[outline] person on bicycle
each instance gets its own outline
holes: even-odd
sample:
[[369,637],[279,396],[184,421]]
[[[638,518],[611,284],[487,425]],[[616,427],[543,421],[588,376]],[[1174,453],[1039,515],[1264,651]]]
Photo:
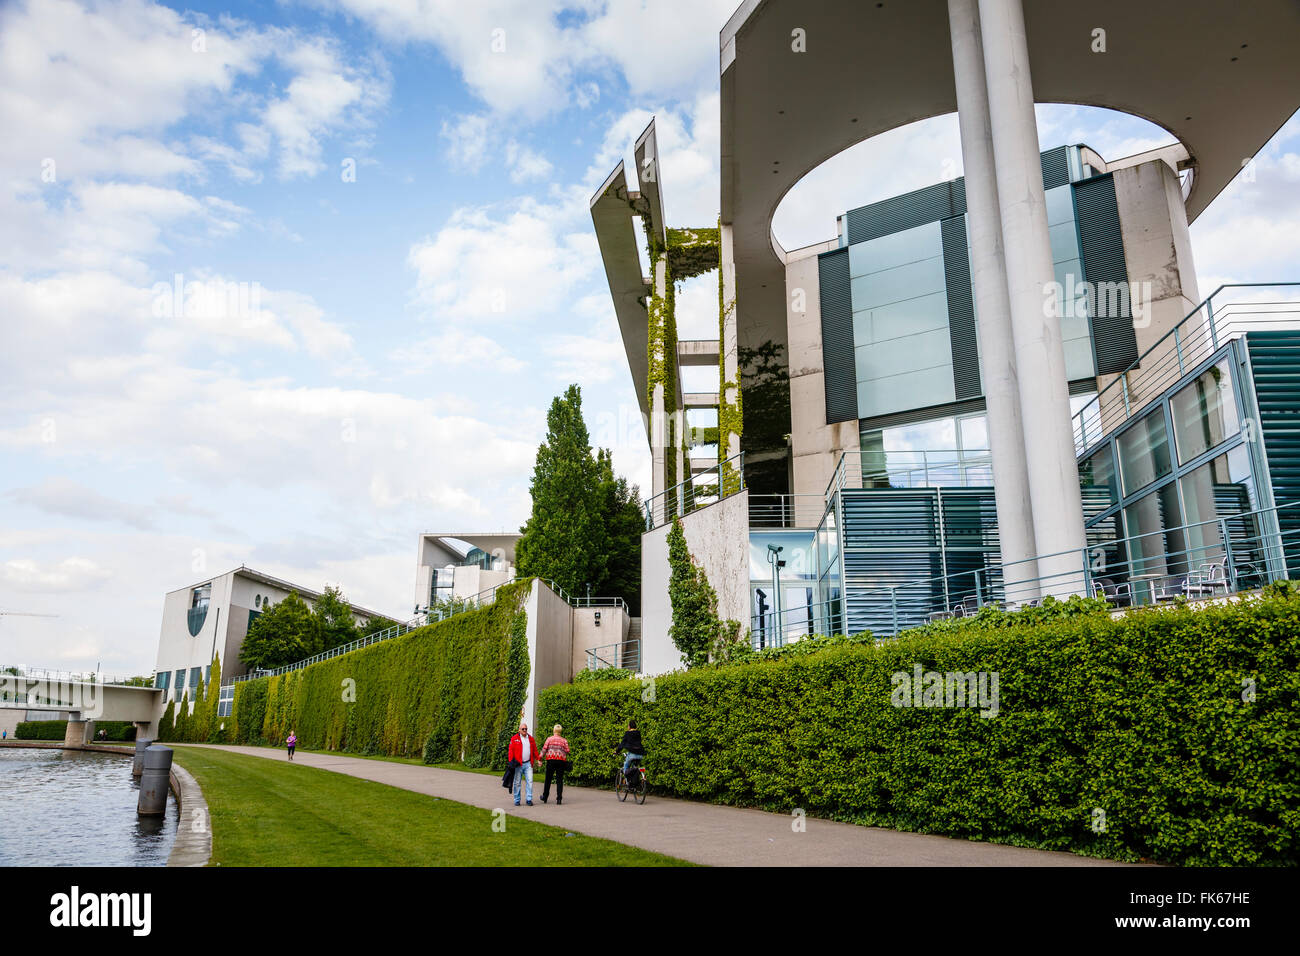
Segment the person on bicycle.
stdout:
[[635,720],[629,720],[628,727],[615,751],[615,754],[626,751],[626,755],[623,764],[623,773],[626,778],[633,763],[643,763],[646,752],[642,740],[640,732],[637,728]]

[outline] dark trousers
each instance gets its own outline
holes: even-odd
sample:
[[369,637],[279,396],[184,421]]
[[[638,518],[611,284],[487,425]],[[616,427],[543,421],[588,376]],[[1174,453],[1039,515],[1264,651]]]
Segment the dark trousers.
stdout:
[[564,775],[568,768],[568,762],[563,760],[549,759],[546,763],[546,770],[542,798],[545,803],[549,798],[552,779],[555,779],[557,803],[562,802],[563,796]]

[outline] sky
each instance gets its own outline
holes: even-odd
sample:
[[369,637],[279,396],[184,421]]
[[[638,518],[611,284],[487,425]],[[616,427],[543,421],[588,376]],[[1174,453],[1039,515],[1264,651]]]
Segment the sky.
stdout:
[[[412,611],[418,533],[516,531],[529,512],[528,482],[550,399],[576,381],[595,444],[613,449],[617,470],[646,487],[649,455],[587,207],[591,195],[656,116],[666,213],[671,225],[712,225],[718,216],[719,109],[716,36],[737,0],[527,0],[290,0],[274,3],[173,6],[139,0],[10,2],[0,5],[0,375],[0,610],[58,616],[0,618],[0,663],[122,674],[152,673],[164,594],[244,564],[313,589],[338,584],[351,601],[404,620]],[[1200,285],[1300,278],[1300,120],[1293,118],[1191,228]],[[952,115],[902,128],[852,148],[811,173],[782,202],[773,229],[787,249],[830,238],[843,210],[962,174],[956,120]],[[1037,116],[1042,147],[1082,142],[1115,159],[1171,140],[1145,120],[1091,108],[1042,105]],[[716,336],[716,280],[690,282],[677,299],[681,337]]]

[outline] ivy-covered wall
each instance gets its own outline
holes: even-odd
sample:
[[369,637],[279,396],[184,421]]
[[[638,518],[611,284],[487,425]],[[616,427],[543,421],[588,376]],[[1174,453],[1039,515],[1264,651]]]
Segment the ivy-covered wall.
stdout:
[[291,730],[297,733],[300,747],[408,757],[428,754],[440,759],[462,759],[470,766],[489,766],[495,761],[501,732],[516,716],[510,712],[518,680],[527,680],[528,656],[511,655],[512,635],[517,646],[526,618],[522,606],[533,581],[528,579],[501,587],[493,604],[434,623],[398,637],[282,675],[237,683],[231,716],[226,719],[228,739],[241,743],[281,743]]

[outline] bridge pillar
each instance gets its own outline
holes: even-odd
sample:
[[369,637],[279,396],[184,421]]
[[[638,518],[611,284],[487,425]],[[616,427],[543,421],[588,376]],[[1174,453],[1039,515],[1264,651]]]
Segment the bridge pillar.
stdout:
[[87,741],[87,733],[93,730],[93,721],[87,721],[83,719],[77,719],[74,715],[68,720],[64,743],[64,747],[83,747]]

